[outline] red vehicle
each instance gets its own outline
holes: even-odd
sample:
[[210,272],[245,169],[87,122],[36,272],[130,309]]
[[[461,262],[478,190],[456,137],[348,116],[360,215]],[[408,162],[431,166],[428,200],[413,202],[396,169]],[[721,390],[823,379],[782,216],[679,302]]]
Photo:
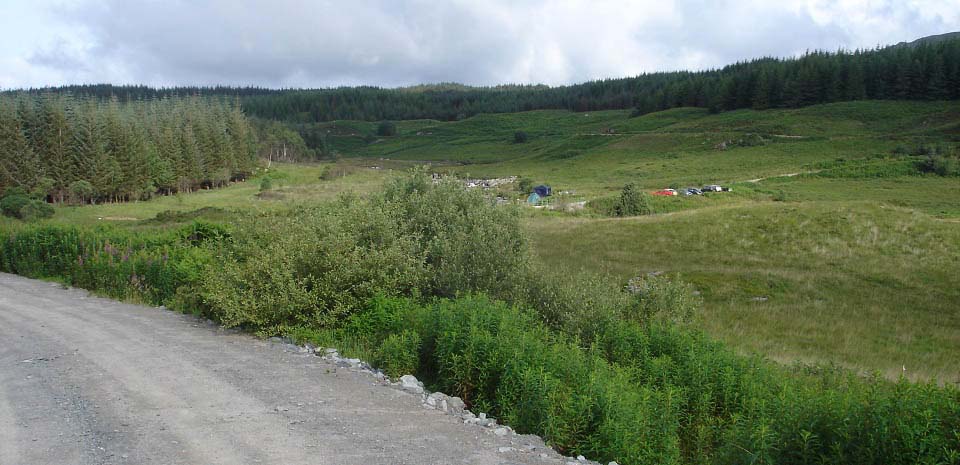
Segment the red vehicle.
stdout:
[[666,188],[661,190],[653,192],[653,195],[662,196],[674,196],[678,195],[677,191],[674,189]]

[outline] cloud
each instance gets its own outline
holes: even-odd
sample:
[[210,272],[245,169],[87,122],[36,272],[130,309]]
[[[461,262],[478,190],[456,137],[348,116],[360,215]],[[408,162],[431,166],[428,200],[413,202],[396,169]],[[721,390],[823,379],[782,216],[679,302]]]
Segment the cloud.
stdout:
[[792,56],[809,49],[866,48],[960,29],[960,0],[784,0],[779,2],[710,0],[526,0],[452,1],[398,0],[312,1],[280,0],[100,0],[73,0],[39,3],[45,14],[26,15],[47,33],[29,50],[0,50],[0,65],[17,66],[17,72],[0,73],[0,86],[22,86],[79,82],[144,83],[154,85],[220,84],[280,87],[308,87],[365,84],[387,86],[456,81],[469,84],[528,83],[561,84],[665,70],[711,68],[759,56]]

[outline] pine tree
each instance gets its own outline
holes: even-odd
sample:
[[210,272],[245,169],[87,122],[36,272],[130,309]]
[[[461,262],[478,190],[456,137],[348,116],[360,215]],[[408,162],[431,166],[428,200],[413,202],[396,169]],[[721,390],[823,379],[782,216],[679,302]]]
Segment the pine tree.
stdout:
[[849,65],[846,77],[845,91],[847,100],[861,100],[866,98],[866,86],[863,66],[858,57],[856,55]]
[[758,110],[763,110],[770,107],[770,91],[771,93],[770,77],[767,71],[763,69],[758,77],[752,100],[752,108]]
[[46,194],[54,201],[59,203],[64,201],[68,192],[68,187],[75,177],[72,167],[72,157],[70,149],[73,138],[71,129],[68,123],[68,109],[62,98],[48,93],[42,100],[39,115],[39,127],[36,132],[35,149],[38,153],[44,168],[45,176],[53,182]]
[[21,187],[28,191],[33,190],[41,174],[39,168],[42,164],[31,147],[25,134],[17,111],[7,102],[0,101],[0,194],[8,188],[13,187]]
[[103,139],[103,128],[99,119],[95,104],[87,101],[77,112],[77,120],[74,126],[72,146],[70,150],[72,168],[75,179],[91,181],[95,175],[96,165],[102,160],[105,149],[105,143]]

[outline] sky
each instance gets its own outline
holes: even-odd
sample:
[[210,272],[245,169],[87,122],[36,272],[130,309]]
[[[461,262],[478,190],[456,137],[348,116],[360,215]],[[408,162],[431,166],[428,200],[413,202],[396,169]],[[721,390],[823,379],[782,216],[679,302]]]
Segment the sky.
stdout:
[[473,85],[520,84],[560,85],[660,71],[709,69],[761,56],[793,57],[807,50],[872,48],[944,32],[960,31],[960,0],[556,0],[364,0],[342,1],[305,0],[0,0],[0,89],[91,83],[140,84],[155,86],[196,85],[230,85],[272,87],[330,87],[346,85],[404,86],[422,83],[455,82]]

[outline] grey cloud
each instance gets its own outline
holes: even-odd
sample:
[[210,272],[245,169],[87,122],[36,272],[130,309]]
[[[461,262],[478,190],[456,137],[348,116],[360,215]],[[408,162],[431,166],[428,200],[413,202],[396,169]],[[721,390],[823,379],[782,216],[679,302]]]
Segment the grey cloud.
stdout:
[[[81,70],[89,82],[121,78],[154,85],[217,84],[308,87],[363,84],[392,86],[444,81],[483,84],[517,82],[557,84],[661,70],[710,68],[753,57],[794,55],[808,49],[835,49],[841,46],[872,46],[870,37],[896,32],[915,36],[889,38],[887,43],[942,31],[948,26],[941,17],[920,17],[918,4],[890,0],[873,5],[872,13],[884,30],[845,18],[840,4],[820,0],[748,1],[629,1],[607,0],[553,2],[544,0],[508,1],[359,0],[355,1],[237,0],[173,1],[81,0],[73,8],[60,13],[65,23],[84,31],[89,43],[60,45],[35,51],[28,60],[33,65],[63,70]],[[836,16],[828,21],[815,18],[813,7]]]
[[27,59],[27,62],[33,65],[45,67],[70,72],[83,72],[89,69],[82,56],[70,49],[70,45],[64,38],[59,38],[50,46],[35,50]]

